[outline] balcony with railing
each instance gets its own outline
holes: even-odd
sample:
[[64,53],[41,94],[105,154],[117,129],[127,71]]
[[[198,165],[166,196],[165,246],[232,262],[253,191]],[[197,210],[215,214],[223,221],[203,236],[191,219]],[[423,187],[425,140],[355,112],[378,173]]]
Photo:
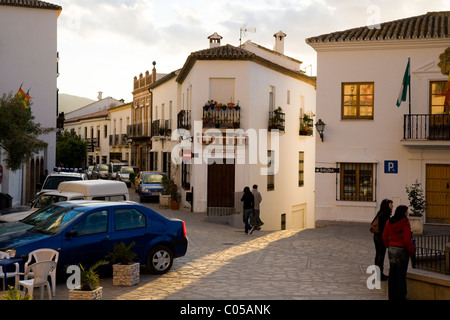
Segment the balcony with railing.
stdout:
[[282,132],[286,131],[285,130],[285,115],[282,111],[278,110],[274,110],[276,111],[270,111],[269,114],[269,120],[268,129],[270,130],[274,130],[276,129]]
[[206,108],[206,105],[203,109],[203,116],[202,118],[203,122],[203,128],[240,128],[240,107],[236,108],[237,107],[228,107],[224,104],[223,106],[211,108]]
[[450,114],[412,114],[410,115],[404,115],[404,140],[409,141],[427,141],[431,140],[438,141],[450,141]]
[[152,122],[151,130],[151,134],[152,136],[167,137],[171,135],[171,120],[156,120]]
[[191,111],[189,110],[182,110],[178,113],[177,118],[177,129],[185,129],[190,130],[191,126]]
[[140,123],[132,124],[127,126],[127,134],[128,138],[132,139],[135,138],[141,138],[150,137],[149,123],[145,122],[144,123]]

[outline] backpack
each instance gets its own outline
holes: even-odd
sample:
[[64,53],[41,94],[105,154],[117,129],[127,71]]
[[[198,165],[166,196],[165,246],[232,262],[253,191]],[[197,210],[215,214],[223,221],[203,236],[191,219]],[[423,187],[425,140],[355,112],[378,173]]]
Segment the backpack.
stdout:
[[370,232],[376,234],[374,233],[379,233],[379,215],[377,215],[375,219],[372,222],[370,228]]

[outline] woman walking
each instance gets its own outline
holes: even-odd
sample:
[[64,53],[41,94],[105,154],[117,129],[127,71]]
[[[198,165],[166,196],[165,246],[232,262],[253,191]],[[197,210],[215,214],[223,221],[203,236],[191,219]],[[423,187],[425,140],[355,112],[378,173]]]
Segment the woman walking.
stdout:
[[407,292],[406,275],[409,261],[409,257],[415,255],[415,248],[412,242],[411,235],[411,228],[407,217],[408,211],[408,206],[401,205],[396,208],[394,216],[387,221],[382,237],[384,244],[388,248],[389,264],[390,266],[388,284],[388,294],[389,300],[405,300]]
[[244,189],[244,193],[241,199],[242,202],[243,200],[243,220],[245,227],[245,234],[248,234],[249,230],[253,227],[250,226],[249,221],[250,216],[253,212],[254,208],[254,197],[249,187],[245,187]]
[[384,199],[381,203],[380,208],[377,214],[372,223],[378,218],[378,232],[373,234],[373,238],[376,252],[375,257],[375,265],[379,267],[381,276],[381,281],[389,279],[383,272],[384,268],[384,263],[386,251],[386,248],[383,242],[382,236],[386,223],[389,219],[391,215],[393,207],[393,201],[388,199]]

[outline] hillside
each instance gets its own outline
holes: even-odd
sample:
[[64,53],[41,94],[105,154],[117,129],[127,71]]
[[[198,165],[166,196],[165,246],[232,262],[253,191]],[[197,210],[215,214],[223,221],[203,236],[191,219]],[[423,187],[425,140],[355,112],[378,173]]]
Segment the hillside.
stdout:
[[62,112],[67,113],[75,110],[85,106],[94,102],[96,101],[88,98],[67,94],[61,93],[59,95],[59,112]]

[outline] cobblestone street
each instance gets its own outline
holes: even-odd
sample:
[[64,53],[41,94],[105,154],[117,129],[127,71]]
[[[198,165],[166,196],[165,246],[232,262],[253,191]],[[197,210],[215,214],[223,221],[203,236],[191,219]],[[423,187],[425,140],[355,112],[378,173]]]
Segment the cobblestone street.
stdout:
[[[159,208],[159,203],[144,203],[167,217],[185,220],[189,241],[189,247],[186,256],[174,260],[172,270],[163,276],[152,275],[142,270],[140,284],[130,287],[113,286],[111,277],[101,278],[104,300],[116,299],[121,300],[191,300],[265,299],[287,300],[304,299],[387,300],[386,282],[382,282],[381,289],[368,290],[366,282],[370,274],[366,274],[367,267],[373,263],[374,254],[373,241],[366,224],[335,224],[313,229],[276,231],[256,231],[251,235],[245,235],[243,230],[226,225],[207,222],[205,213],[193,213],[183,208],[176,211]],[[55,299],[68,299],[68,290],[64,283],[59,283]],[[136,200],[134,190],[130,189],[132,200]]]

